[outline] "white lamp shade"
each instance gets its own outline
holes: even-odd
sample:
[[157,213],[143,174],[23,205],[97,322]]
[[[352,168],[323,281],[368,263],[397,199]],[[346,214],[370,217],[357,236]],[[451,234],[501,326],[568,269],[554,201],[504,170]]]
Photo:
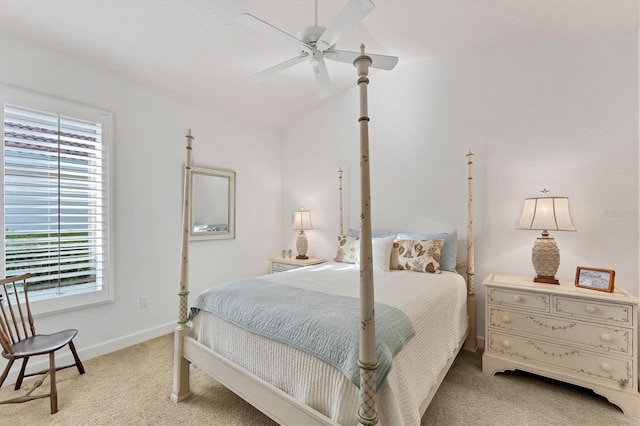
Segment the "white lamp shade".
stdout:
[[293,223],[292,228],[299,230],[304,230],[313,229],[310,216],[310,212],[301,209],[300,211],[294,211]]
[[530,198],[525,200],[521,216],[516,229],[545,230],[576,231],[576,229],[572,221],[569,210],[569,200],[565,197],[543,197],[539,198]]

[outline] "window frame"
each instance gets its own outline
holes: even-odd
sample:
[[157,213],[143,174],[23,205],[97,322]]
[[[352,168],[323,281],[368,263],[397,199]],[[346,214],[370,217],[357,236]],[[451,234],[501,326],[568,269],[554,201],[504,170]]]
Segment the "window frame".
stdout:
[[[0,104],[2,108],[2,116],[4,124],[5,104],[11,104],[39,110],[52,112],[76,118],[99,122],[102,124],[103,168],[105,175],[104,184],[105,222],[106,230],[104,234],[106,239],[103,263],[103,274],[102,289],[82,293],[55,295],[45,299],[31,301],[32,312],[36,315],[73,310],[94,305],[114,302],[113,267],[113,240],[114,204],[112,195],[113,181],[113,158],[114,144],[113,113],[107,110],[53,96],[37,93],[27,90],[6,85],[0,83]],[[0,197],[0,208],[4,211],[4,143],[0,156],[3,172],[2,197]],[[0,254],[4,263],[5,253],[4,213],[3,213],[3,231],[0,237]]]

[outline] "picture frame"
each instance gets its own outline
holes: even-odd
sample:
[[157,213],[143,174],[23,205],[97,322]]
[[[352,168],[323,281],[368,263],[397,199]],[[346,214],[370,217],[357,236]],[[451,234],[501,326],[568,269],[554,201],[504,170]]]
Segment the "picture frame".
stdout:
[[615,270],[587,267],[578,266],[576,270],[575,286],[600,291],[612,293],[614,290]]

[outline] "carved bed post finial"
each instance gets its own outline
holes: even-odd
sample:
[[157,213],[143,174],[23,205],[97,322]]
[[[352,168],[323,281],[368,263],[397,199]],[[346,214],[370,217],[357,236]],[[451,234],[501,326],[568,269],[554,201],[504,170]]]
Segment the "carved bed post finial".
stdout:
[[190,217],[191,191],[191,159],[192,143],[194,139],[189,128],[186,137],[186,157],[184,177],[183,214],[181,265],[179,293],[178,316],[178,325],[174,332],[174,359],[173,390],[170,398],[174,402],[179,402],[191,395],[189,377],[189,362],[183,357],[183,350],[184,346],[183,341],[189,329],[186,325],[188,321],[188,300],[189,290],[188,279],[189,235],[191,223]]
[[368,71],[373,59],[365,54],[364,45],[361,45],[361,54],[355,59],[354,65],[357,69],[360,100],[360,115],[359,122],[360,126],[361,186],[360,273],[360,316],[361,320],[359,358],[360,376],[360,405],[357,415],[357,419],[360,424],[369,426],[377,424],[378,418],[375,399],[376,391],[376,370],[378,366],[376,352],[375,329],[374,294],[373,278],[370,185],[368,124],[369,122],[367,100]]

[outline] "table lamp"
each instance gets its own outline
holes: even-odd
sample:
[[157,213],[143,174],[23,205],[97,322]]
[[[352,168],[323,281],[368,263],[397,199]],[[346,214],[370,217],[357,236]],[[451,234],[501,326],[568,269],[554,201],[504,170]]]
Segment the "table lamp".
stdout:
[[[516,229],[542,230],[542,235],[535,241],[532,251],[532,260],[536,275],[534,282],[553,284],[560,284],[555,277],[560,263],[560,256],[559,249],[554,238],[549,235],[549,230],[566,231],[576,231],[569,212],[569,201],[567,197],[539,197],[525,199],[522,213]],[[550,191],[543,190],[543,195]]]
[[308,259],[307,253],[308,247],[308,242],[307,237],[304,231],[305,230],[313,229],[310,216],[310,212],[301,207],[300,211],[295,211],[294,215],[292,228],[300,231],[297,236],[296,245],[297,253],[296,259]]

